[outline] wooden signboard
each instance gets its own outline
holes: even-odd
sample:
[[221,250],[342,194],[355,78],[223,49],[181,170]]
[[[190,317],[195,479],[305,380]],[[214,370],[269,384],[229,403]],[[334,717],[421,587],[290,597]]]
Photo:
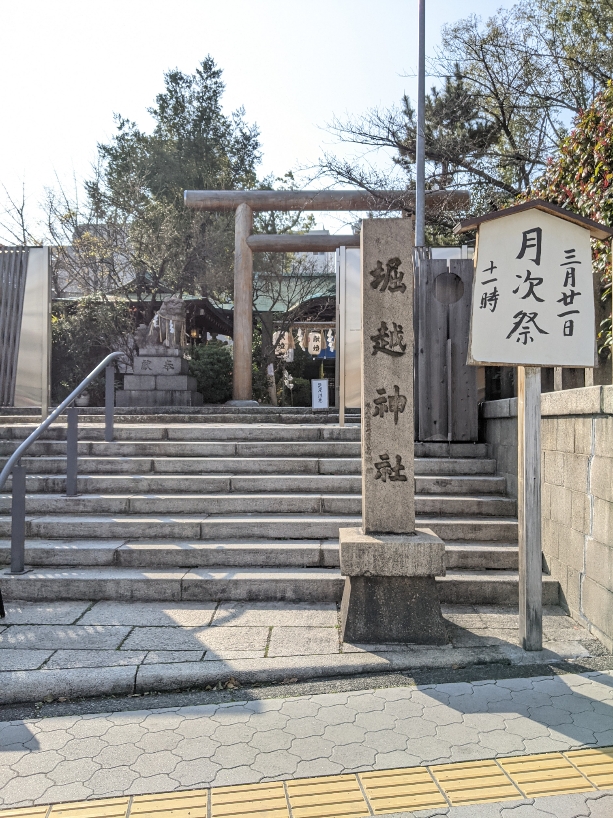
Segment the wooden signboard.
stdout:
[[506,365],[592,367],[595,362],[595,317],[592,280],[590,230],[535,208],[506,216],[480,224],[475,258],[469,363]]
[[525,650],[542,650],[542,602],[540,385],[540,366],[573,367],[594,367],[596,351],[596,338],[590,237],[603,239],[613,235],[612,229],[541,200],[533,201],[465,221],[456,227],[455,233],[478,229],[475,263],[468,364],[518,366],[518,499],[520,636]]

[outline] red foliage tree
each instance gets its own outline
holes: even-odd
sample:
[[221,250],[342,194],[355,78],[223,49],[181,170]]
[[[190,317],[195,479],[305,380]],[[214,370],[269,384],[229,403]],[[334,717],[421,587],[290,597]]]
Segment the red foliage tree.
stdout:
[[[521,200],[540,198],[554,203],[609,226],[613,226],[613,83],[609,82],[607,88],[597,95],[589,108],[579,114],[571,131],[562,142],[558,154],[549,159],[544,174],[533,182],[529,189],[521,196]],[[600,296],[609,317],[602,321],[598,337],[601,356],[608,357],[611,353],[611,248],[609,242],[592,241],[594,268],[600,275]]]

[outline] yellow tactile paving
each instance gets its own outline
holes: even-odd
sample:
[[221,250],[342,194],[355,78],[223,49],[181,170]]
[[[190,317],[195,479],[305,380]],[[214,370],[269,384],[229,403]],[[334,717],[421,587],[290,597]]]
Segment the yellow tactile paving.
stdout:
[[129,803],[129,797],[123,797],[119,798],[115,798],[59,804],[53,805],[48,818],[123,818],[126,816]]
[[550,795],[557,795],[589,791],[595,789],[588,780],[560,753],[551,753],[531,756],[498,759],[501,765],[527,797],[536,797]]
[[400,811],[415,811],[447,806],[445,799],[427,769],[420,767],[360,773],[359,777],[375,814],[382,814]]
[[613,747],[587,749],[567,752],[563,754],[597,787],[601,789],[608,788],[613,788]]
[[369,812],[355,775],[341,775],[291,781],[287,782],[288,793],[291,807],[294,818],[361,818]]
[[293,818],[362,818],[370,813],[361,786],[375,815],[440,808],[446,805],[445,796],[453,806],[519,799],[523,796],[536,797],[613,788],[613,746],[528,756],[508,757],[491,760],[366,772],[355,775],[330,776],[270,783],[201,789],[69,803],[0,810],[0,818],[127,818],[128,810],[131,818],[273,818],[289,818],[288,797]]
[[136,817],[141,818],[207,818],[208,790],[192,790],[162,795],[150,795],[134,796],[130,811],[130,818]]
[[224,818],[232,816],[244,816],[248,818],[289,818],[284,787],[281,781],[263,784],[240,786],[219,787],[211,790],[211,818]]
[[453,806],[471,804],[495,802],[522,798],[522,794],[510,781],[494,760],[479,761],[453,764],[431,766],[430,770],[441,786]]

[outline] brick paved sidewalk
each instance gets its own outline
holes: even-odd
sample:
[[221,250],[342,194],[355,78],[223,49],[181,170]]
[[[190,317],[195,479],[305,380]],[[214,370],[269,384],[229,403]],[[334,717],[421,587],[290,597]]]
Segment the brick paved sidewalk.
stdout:
[[451,643],[443,648],[389,645],[368,646],[339,644],[338,609],[332,604],[248,603],[143,603],[85,602],[7,603],[7,618],[0,621],[0,703],[80,696],[123,695],[139,691],[158,691],[210,686],[233,677],[242,683],[277,682],[289,678],[300,680],[422,668],[448,668],[478,664],[535,664],[605,655],[604,647],[558,608],[545,609],[543,652],[525,653],[519,646],[516,609],[462,606],[444,607]]
[[[389,688],[294,697],[264,698],[250,701],[0,722],[0,804],[2,808],[125,795],[295,779],[377,770],[566,751],[576,748],[613,746],[613,671],[517,679]],[[464,813],[452,806],[427,815],[509,816],[524,818],[546,815],[603,817],[613,814],[613,794],[594,791],[565,797],[558,812],[545,807],[546,797],[509,812],[510,801],[495,812],[490,804]]]

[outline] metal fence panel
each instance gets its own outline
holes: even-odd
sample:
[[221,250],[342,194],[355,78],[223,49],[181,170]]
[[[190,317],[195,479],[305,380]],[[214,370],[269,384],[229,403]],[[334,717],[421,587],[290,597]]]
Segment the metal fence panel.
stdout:
[[0,248],[0,406],[12,406],[14,400],[17,365],[23,310],[23,304],[29,251],[27,247],[16,247],[12,248]]

